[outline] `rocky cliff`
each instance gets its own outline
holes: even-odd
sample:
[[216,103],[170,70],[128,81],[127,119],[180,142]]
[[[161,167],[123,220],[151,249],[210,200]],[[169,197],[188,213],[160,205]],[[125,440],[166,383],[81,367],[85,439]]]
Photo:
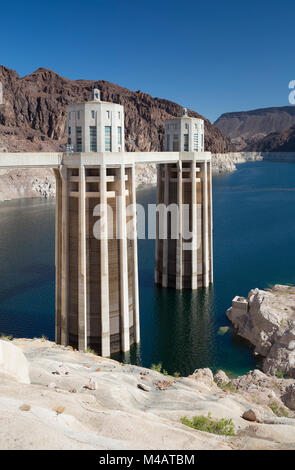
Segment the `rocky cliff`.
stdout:
[[293,126],[286,130],[281,131],[277,132],[273,132],[264,137],[256,142],[253,142],[248,145],[245,150],[247,151],[274,152],[295,152],[295,126]]
[[[253,150],[263,150],[255,145],[266,136],[271,133],[285,131],[295,125],[295,106],[286,106],[284,107],[279,107],[265,108],[247,111],[224,113],[218,118],[214,124],[218,128],[235,143],[237,150],[242,150],[249,146],[249,149]],[[264,150],[268,150],[266,147]]]

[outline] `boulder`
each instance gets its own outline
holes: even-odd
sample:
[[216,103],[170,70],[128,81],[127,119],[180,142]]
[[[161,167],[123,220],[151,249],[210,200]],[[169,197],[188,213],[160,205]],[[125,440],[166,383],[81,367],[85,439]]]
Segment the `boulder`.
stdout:
[[151,391],[150,390],[150,387],[149,387],[144,384],[140,383],[136,386],[141,390],[147,392]]
[[28,361],[27,360],[21,349],[8,341],[0,340],[0,374],[3,373],[15,379],[19,382],[25,384],[30,384],[29,369]]
[[89,390],[96,390],[97,388],[97,384],[95,380],[93,379],[95,378],[90,377],[88,383],[83,387]]
[[263,420],[261,414],[257,409],[252,408],[247,410],[243,413],[242,418],[248,421],[261,423]]
[[228,384],[230,381],[229,377],[228,377],[224,371],[220,370],[218,370],[214,376],[214,379],[215,381],[218,385],[222,383],[224,384]]

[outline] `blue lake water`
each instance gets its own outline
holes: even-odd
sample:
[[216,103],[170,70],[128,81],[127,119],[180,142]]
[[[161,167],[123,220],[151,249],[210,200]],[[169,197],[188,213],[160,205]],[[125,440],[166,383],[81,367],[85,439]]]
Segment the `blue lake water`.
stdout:
[[[153,280],[154,256],[154,240],[139,240],[139,259],[141,342],[140,347],[133,347],[130,354],[125,359],[147,366],[161,362],[168,372],[178,371],[185,375],[200,367],[221,368],[237,374],[246,372],[257,365],[248,345],[229,331],[225,335],[220,334],[219,327],[230,325],[224,313],[235,295],[246,295],[250,289],[255,287],[264,288],[276,283],[295,283],[295,163],[257,162],[240,165],[235,173],[213,177],[214,219],[214,285],[208,289],[201,289],[195,292],[164,289],[155,286]],[[54,340],[54,229],[55,201],[35,200],[20,200],[0,203],[0,332],[21,337],[39,337],[43,334]],[[156,202],[156,188],[146,188],[137,192],[137,201],[143,205]]]

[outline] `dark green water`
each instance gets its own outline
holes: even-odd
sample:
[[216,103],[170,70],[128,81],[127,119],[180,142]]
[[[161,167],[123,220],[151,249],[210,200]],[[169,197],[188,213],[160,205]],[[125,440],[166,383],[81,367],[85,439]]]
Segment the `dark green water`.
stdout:
[[[238,171],[232,174],[214,177],[214,287],[193,292],[186,291],[180,292],[155,287],[153,282],[154,240],[139,240],[140,305],[141,325],[141,344],[139,348],[132,348],[131,355],[124,358],[147,366],[160,361],[168,372],[178,371],[185,375],[200,367],[222,368],[237,374],[244,373],[256,365],[249,346],[237,338],[229,331],[223,335],[219,334],[219,327],[229,325],[225,313],[235,295],[246,295],[252,287],[263,288],[275,283],[295,283],[295,163],[256,162],[240,165]],[[17,336],[37,337],[43,334],[54,340],[54,221],[55,201],[22,200],[0,204],[0,332]],[[138,191],[137,200],[144,205],[155,202],[155,188]]]

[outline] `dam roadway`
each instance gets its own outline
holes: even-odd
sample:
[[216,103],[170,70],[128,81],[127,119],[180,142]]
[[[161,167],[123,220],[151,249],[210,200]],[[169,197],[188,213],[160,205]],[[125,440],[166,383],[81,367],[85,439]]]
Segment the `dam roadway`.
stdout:
[[156,164],[167,163],[176,163],[180,161],[191,161],[195,160],[199,162],[211,160],[211,152],[121,152],[73,153],[51,152],[36,152],[16,153],[2,152],[0,155],[0,169],[12,169],[17,168],[21,169],[32,168],[46,168],[59,169],[65,162],[68,167],[77,166],[77,161],[82,157],[81,162],[86,166],[105,164],[111,165],[126,164],[139,164],[152,163]]

